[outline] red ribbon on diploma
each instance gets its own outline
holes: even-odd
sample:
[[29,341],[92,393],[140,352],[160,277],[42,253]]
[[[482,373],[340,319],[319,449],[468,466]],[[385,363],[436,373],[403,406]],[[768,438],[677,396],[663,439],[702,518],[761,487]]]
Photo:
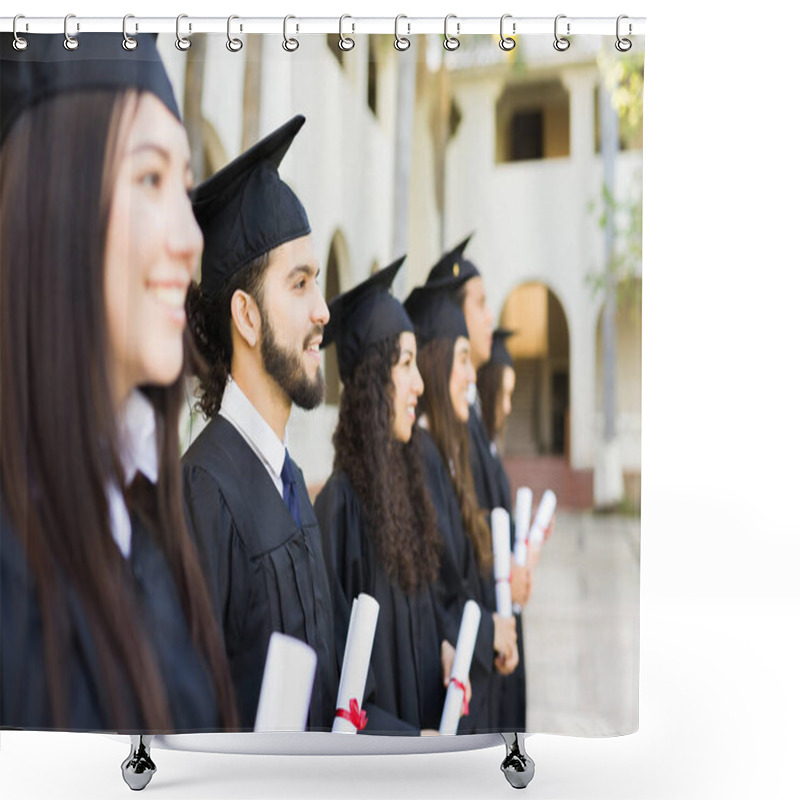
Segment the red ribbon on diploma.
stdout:
[[351,722],[357,730],[363,730],[367,723],[367,716],[365,711],[359,709],[358,701],[354,698],[350,699],[349,710],[338,708],[336,711],[336,717],[341,717]]
[[466,688],[465,684],[460,681],[456,678],[451,678],[451,682],[458,688],[462,690],[463,695],[462,702],[462,716],[469,716],[469,704],[467,700]]

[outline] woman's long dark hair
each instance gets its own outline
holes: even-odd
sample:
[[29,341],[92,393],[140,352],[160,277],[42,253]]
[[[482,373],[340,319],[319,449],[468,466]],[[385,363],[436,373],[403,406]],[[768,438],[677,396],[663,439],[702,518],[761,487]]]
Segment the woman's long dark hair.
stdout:
[[490,440],[494,442],[500,431],[499,421],[500,417],[499,404],[501,400],[505,365],[497,363],[488,362],[477,369],[477,380],[476,384],[479,398],[480,398],[482,419]]
[[418,362],[425,386],[425,391],[420,402],[421,411],[427,416],[431,435],[449,469],[452,482],[458,497],[463,525],[474,547],[480,567],[487,574],[493,563],[491,534],[487,523],[479,508],[469,461],[469,438],[467,426],[455,416],[449,389],[455,349],[455,341],[451,339],[437,338],[423,345],[418,353]]
[[[124,590],[126,565],[111,533],[106,486],[124,485],[110,375],[111,357],[104,299],[104,265],[111,201],[123,132],[139,101],[137,92],[84,91],[53,97],[27,110],[14,125],[0,153],[0,485],[11,528],[20,541],[37,587],[42,620],[46,679],[54,727],[69,727],[69,700],[61,666],[74,622],[66,611],[67,585],[78,596],[92,633],[100,676],[100,700],[112,728],[125,729],[134,724],[152,732],[172,730],[168,701],[153,651],[138,623],[137,610]],[[183,518],[178,433],[183,381],[168,387],[144,387],[156,413],[160,472],[151,508],[152,534],[167,556],[195,647],[207,660],[214,681],[222,726],[236,727],[235,701],[224,650],[200,563]],[[127,717],[119,680],[126,682],[139,710],[136,722]]]
[[421,451],[416,427],[409,442],[404,445],[393,437],[394,407],[394,388],[390,369],[399,362],[400,352],[399,335],[371,346],[350,377],[343,383],[338,424],[333,439],[335,450],[334,468],[347,474],[361,502],[380,561],[389,578],[410,594],[435,579],[439,569],[440,541],[436,526],[435,511],[426,486]]

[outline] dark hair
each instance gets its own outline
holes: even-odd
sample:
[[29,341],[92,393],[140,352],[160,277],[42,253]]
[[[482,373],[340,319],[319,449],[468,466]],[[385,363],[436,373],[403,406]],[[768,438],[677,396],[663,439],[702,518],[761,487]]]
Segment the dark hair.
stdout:
[[389,577],[410,595],[437,577],[440,558],[440,539],[436,526],[436,515],[425,481],[421,450],[416,426],[408,443],[401,443],[394,438],[394,386],[390,372],[400,357],[399,335],[371,346],[344,384],[341,397],[338,423],[333,439],[335,450],[334,468],[347,474],[361,502],[380,562]]
[[[95,642],[102,701],[114,729],[129,727],[119,680],[127,681],[139,710],[140,724],[147,730],[172,730],[169,707],[154,653],[138,621],[138,611],[121,587],[125,562],[111,535],[106,487],[113,482],[124,486],[110,375],[111,357],[104,299],[104,264],[112,194],[126,121],[138,106],[139,92],[98,90],[58,95],[29,109],[16,121],[0,152],[0,439],[0,484],[11,527],[23,547],[37,587],[42,623],[45,670],[54,727],[69,727],[67,688],[59,669],[74,623],[64,611],[67,584],[79,597]],[[235,701],[222,642],[195,547],[189,537],[183,517],[178,432],[182,380],[169,387],[145,387],[156,413],[159,462],[152,533],[169,562],[194,644],[209,662],[223,726],[236,726]]]
[[450,476],[458,498],[463,526],[474,547],[479,565],[487,574],[493,562],[491,535],[487,522],[479,507],[469,461],[469,442],[467,426],[456,417],[449,391],[449,383],[452,372],[455,349],[455,340],[437,337],[421,347],[418,356],[418,362],[425,386],[425,391],[420,401],[420,409],[428,418],[429,430],[445,463],[449,466]]
[[489,437],[490,441],[494,441],[500,432],[500,403],[502,399],[503,382],[505,365],[497,363],[488,362],[477,369],[477,379],[476,384],[481,406],[482,419]]
[[234,292],[241,290],[255,298],[261,309],[263,275],[269,264],[269,252],[256,258],[232,276],[220,290],[210,297],[203,294],[199,286],[194,282],[189,288],[186,301],[187,318],[193,339],[191,370],[198,378],[196,406],[207,419],[218,414],[227,379],[230,374],[233,353],[231,303]]

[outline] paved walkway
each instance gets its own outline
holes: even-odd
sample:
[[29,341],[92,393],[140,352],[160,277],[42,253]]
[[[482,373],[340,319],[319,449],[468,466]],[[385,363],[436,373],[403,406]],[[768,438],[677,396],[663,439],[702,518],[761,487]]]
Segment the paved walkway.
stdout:
[[534,575],[534,587],[524,614],[524,631],[528,701],[527,726],[529,731],[595,736],[629,733],[638,728],[639,625],[639,560],[640,520],[636,518],[558,510],[554,533],[543,547]]

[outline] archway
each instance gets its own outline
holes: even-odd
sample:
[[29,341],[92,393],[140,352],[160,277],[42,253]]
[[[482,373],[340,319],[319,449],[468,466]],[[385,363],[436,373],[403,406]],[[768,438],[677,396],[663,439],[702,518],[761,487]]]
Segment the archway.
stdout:
[[516,383],[511,414],[507,422],[505,453],[511,456],[553,455],[569,457],[570,384],[569,333],[566,315],[561,301],[544,283],[529,282],[516,287],[508,296],[501,311],[500,324],[518,333],[507,341],[515,365]]

